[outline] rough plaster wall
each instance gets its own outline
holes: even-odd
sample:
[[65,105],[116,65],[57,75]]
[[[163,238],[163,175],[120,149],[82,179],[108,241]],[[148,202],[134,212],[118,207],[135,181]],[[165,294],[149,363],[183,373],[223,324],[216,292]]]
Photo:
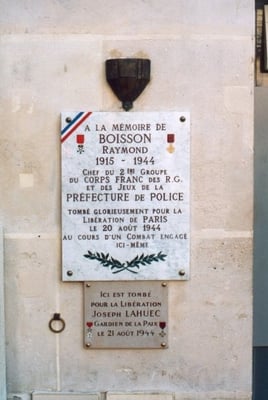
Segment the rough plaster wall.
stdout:
[[[249,399],[251,389],[251,330],[252,160],[252,139],[253,29],[253,0],[136,0],[132,1],[114,0],[1,0],[0,30],[1,36],[0,56],[1,170],[1,217],[5,232],[7,361],[7,380],[9,393],[29,393],[33,390],[70,391],[173,391],[178,399]],[[134,111],[149,111],[190,110],[192,119],[191,136],[191,226],[192,232],[191,255],[191,281],[170,284],[170,347],[166,350],[111,350],[85,351],[82,346],[82,284],[62,283],[60,279],[60,168],[59,115],[62,110],[87,109],[98,111],[119,111],[121,106],[104,80],[104,62],[108,57],[145,56],[152,60],[152,79],[145,91],[135,103]],[[66,322],[66,330],[58,336],[48,331],[48,322],[54,312],[60,312]]]

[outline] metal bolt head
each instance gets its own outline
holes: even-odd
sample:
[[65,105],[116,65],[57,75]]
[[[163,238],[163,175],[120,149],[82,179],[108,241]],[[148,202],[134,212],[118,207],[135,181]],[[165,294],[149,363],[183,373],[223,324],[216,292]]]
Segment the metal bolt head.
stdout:
[[166,348],[167,347],[167,343],[166,342],[162,342],[161,345],[162,348]]
[[180,119],[181,122],[185,122],[186,120],[187,119],[183,116],[181,116]]
[[71,117],[67,117],[66,120],[67,124],[68,123],[72,122],[72,118]]
[[67,270],[67,275],[70,276],[74,275],[73,274],[73,271],[69,270],[68,272]]
[[86,283],[86,287],[88,288],[92,286],[88,283]]
[[89,348],[91,347],[91,344],[90,343],[86,343],[86,347]]
[[167,287],[167,283],[166,282],[162,282],[161,286],[162,284],[162,287]]
[[180,276],[184,276],[185,274],[185,270],[183,269],[182,268],[179,272],[179,273]]

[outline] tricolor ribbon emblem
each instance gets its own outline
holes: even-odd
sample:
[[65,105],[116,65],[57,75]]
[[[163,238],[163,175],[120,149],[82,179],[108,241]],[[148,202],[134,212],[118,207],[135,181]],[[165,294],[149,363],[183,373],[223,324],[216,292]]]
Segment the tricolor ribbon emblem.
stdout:
[[80,112],[62,129],[61,134],[61,143],[63,143],[71,134],[75,132],[80,125],[93,113],[91,112]]

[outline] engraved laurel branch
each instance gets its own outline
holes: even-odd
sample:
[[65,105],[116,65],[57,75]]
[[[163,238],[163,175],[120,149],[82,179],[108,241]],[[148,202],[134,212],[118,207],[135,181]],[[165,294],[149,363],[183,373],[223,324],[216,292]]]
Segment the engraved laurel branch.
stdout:
[[109,253],[107,254],[96,252],[95,254],[89,250],[88,253],[84,255],[84,257],[93,260],[97,260],[104,267],[111,268],[113,274],[115,274],[126,270],[137,275],[138,271],[133,270],[135,269],[139,269],[141,265],[149,265],[154,262],[164,261],[167,256],[160,251],[158,254],[145,255],[143,254],[139,256],[138,255],[133,259],[131,261],[127,261],[123,263],[109,255]]

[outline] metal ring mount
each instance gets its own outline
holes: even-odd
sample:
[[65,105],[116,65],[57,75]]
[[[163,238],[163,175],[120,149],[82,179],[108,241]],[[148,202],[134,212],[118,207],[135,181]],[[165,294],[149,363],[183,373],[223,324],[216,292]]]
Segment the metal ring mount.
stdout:
[[[57,333],[61,333],[65,328],[65,324],[66,326],[64,319],[62,319],[59,313],[54,313],[54,314],[53,318],[49,321],[49,328],[52,332]],[[55,329],[53,326],[53,323],[56,321],[60,321],[61,325],[59,329]]]

